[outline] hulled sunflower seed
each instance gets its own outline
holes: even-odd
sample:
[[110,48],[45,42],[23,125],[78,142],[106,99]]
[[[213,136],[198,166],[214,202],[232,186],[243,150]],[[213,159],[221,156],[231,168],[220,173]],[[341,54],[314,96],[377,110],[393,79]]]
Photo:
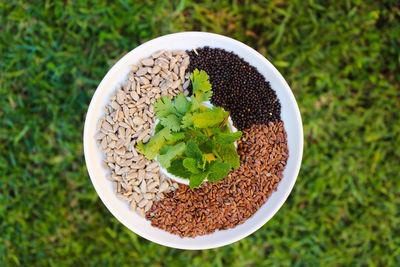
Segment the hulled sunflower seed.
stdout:
[[[149,161],[136,151],[135,146],[140,140],[145,143],[149,141],[154,128],[155,114],[153,103],[165,93],[171,98],[184,90],[183,81],[189,86],[189,76],[184,75],[188,64],[188,55],[183,51],[176,51],[172,52],[163,50],[154,53],[149,57],[140,60],[140,66],[134,65],[130,66],[131,70],[123,84],[117,86],[115,93],[110,96],[110,104],[104,108],[105,114],[99,121],[97,125],[98,133],[94,136],[99,146],[105,155],[103,164],[106,169],[112,169],[107,179],[115,181],[115,190],[119,199],[129,202],[132,210],[136,210],[143,217],[144,212],[150,210],[153,202],[162,199],[163,195],[160,191],[168,192],[176,188],[168,179],[160,179],[159,173],[160,169],[156,161]],[[144,204],[138,205],[144,199],[149,200]],[[160,186],[160,180],[163,181]]]
[[154,59],[158,58],[164,54],[165,50],[161,50],[154,52],[152,55],[152,56]]
[[137,72],[134,74],[137,76],[142,76],[146,74],[147,72],[147,68],[141,67],[143,68],[139,68]]
[[144,58],[146,59],[142,59],[141,62],[144,66],[153,66],[154,64],[154,60],[151,58]]

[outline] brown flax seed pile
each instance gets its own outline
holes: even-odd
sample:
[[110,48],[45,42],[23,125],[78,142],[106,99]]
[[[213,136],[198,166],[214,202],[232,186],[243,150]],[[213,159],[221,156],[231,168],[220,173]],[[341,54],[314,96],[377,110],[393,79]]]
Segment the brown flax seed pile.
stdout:
[[282,122],[269,123],[268,125],[254,125],[243,131],[243,136],[238,142],[238,153],[241,158],[241,165],[238,169],[233,171],[224,179],[217,183],[205,182],[200,188],[191,190],[187,185],[179,184],[178,190],[166,194],[164,199],[153,204],[151,208],[146,214],[146,218],[151,221],[151,225],[174,234],[178,234],[182,237],[193,237],[212,233],[216,230],[221,230],[232,228],[250,218],[267,200],[274,190],[276,191],[278,184],[282,178],[284,169],[289,155],[287,145],[286,133]]

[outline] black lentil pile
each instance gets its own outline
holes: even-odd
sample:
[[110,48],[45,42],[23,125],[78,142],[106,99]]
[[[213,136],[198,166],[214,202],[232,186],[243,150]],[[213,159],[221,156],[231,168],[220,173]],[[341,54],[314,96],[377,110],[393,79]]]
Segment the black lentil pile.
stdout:
[[[191,72],[195,69],[203,70],[207,72],[210,77],[210,81],[212,85],[213,95],[211,101],[213,105],[220,106],[231,112],[231,115],[234,126],[240,130],[244,130],[254,124],[268,124],[268,122],[273,122],[280,121],[280,116],[281,106],[274,90],[271,89],[270,85],[254,66],[252,66],[242,58],[235,54],[222,49],[206,47],[200,48],[195,48],[198,54],[194,51],[187,51],[190,58],[190,63],[187,71]],[[189,88],[190,92],[192,88]]]

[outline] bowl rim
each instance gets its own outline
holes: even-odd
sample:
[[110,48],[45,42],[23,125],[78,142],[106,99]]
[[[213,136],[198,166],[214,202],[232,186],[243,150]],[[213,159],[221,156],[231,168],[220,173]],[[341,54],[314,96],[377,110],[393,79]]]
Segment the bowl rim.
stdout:
[[[115,218],[130,230],[144,238],[155,243],[174,248],[190,250],[208,249],[215,248],[231,244],[244,238],[250,235],[256,231],[269,221],[285,203],[293,188],[298,176],[302,161],[304,140],[303,127],[299,108],[294,95],[291,89],[284,78],[271,62],[253,48],[239,41],[229,37],[213,33],[197,31],[187,31],[185,32],[180,32],[164,35],[150,40],[134,48],[118,60],[107,72],[97,87],[91,99],[85,118],[83,137],[84,152],[85,162],[89,176],[97,194],[107,208]],[[260,220],[247,230],[237,234],[228,241],[220,241],[204,246],[187,246],[178,245],[173,242],[159,239],[154,236],[145,233],[138,229],[134,229],[125,221],[121,217],[119,213],[111,204],[106,201],[104,196],[100,193],[100,186],[93,177],[95,177],[93,166],[89,165],[89,148],[88,142],[89,138],[93,138],[93,136],[89,136],[89,117],[93,112],[95,101],[100,93],[98,89],[104,85],[112,72],[121,65],[123,65],[125,60],[139,47],[147,46],[160,41],[174,37],[182,37],[189,38],[201,35],[221,41],[225,41],[233,43],[237,46],[239,46],[246,50],[269,67],[281,84],[285,87],[291,103],[294,107],[294,119],[298,121],[298,135],[296,139],[297,145],[296,152],[299,158],[294,163],[292,167],[294,175],[284,192],[279,203],[271,208],[270,216],[266,216],[265,220]]]

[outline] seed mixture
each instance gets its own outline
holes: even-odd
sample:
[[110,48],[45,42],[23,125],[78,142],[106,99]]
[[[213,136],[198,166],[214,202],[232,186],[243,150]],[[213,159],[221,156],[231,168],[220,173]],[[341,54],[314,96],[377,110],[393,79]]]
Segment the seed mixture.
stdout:
[[185,73],[189,63],[189,56],[183,51],[164,51],[156,51],[151,57],[140,60],[138,65],[133,65],[127,79],[122,86],[118,86],[116,93],[111,96],[109,105],[104,108],[105,114],[98,122],[98,132],[95,137],[101,150],[105,154],[103,164],[104,168],[111,170],[107,178],[114,182],[114,189],[119,198],[129,203],[131,210],[137,210],[142,217],[150,208],[153,202],[163,198],[163,194],[178,188],[178,184],[163,175],[160,175],[158,162],[154,160],[147,160],[143,155],[139,154],[135,146],[140,141],[146,143],[150,138],[154,128],[155,116],[153,103],[163,95],[173,97],[183,90],[183,84],[188,77]]
[[231,113],[232,120],[235,127],[240,130],[245,129],[254,124],[266,124],[271,121],[280,121],[280,113],[281,107],[275,92],[271,89],[270,85],[260,73],[256,69],[243,59],[232,52],[217,48],[204,47],[196,49],[196,51],[187,51],[190,58],[190,62],[188,70],[190,72],[197,68],[206,71],[210,76],[210,81],[212,85],[213,94],[210,102],[216,106],[220,106]]
[[[138,65],[133,65],[127,79],[110,98],[110,104],[105,107],[105,115],[98,122],[97,142],[104,155],[103,167],[110,170],[107,178],[112,181],[118,198],[129,203],[130,209],[149,220],[153,226],[184,237],[195,237],[234,227],[246,221],[267,201],[272,192],[277,190],[278,184],[282,178],[289,154],[285,129],[280,117],[281,107],[275,92],[261,74],[247,62],[232,52],[216,48],[203,47],[187,51],[157,51],[150,57],[141,59]],[[199,188],[192,189],[186,185],[177,183],[160,173],[159,161],[147,159],[138,149],[141,145],[149,143],[155,126],[155,108],[154,103],[164,95],[172,98],[182,91],[186,97],[192,95],[192,85],[189,76],[196,69],[205,71],[209,77],[212,88],[211,103],[230,112],[234,126],[244,133],[237,143],[237,153],[240,158],[240,168],[227,170],[228,175],[217,183],[203,182]]]
[[232,228],[250,218],[267,200],[271,193],[277,189],[278,184],[282,178],[288,155],[286,133],[282,122],[271,122],[267,125],[254,125],[250,128],[243,131],[243,136],[238,142],[238,152],[241,158],[241,166],[236,170],[230,173],[226,178],[215,184],[207,182],[200,188],[191,190],[188,186],[180,184],[178,190],[167,194],[163,200],[156,202],[146,214],[146,218],[150,220],[152,225],[174,234],[178,234],[182,237],[193,237],[212,233],[216,230],[221,230]]

